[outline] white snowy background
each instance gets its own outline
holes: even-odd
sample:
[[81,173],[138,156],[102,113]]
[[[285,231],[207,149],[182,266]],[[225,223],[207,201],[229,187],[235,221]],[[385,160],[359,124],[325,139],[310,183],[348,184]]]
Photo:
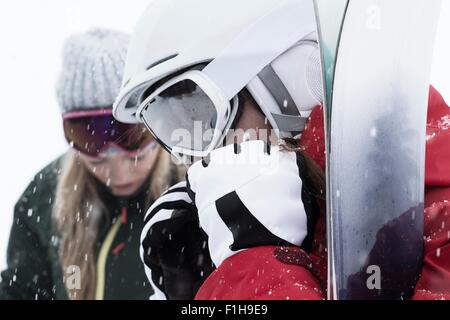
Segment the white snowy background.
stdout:
[[6,250],[13,213],[13,206],[34,175],[48,163],[66,150],[67,146],[63,136],[60,115],[55,95],[55,85],[61,63],[61,50],[65,38],[74,33],[83,32],[93,27],[100,26],[128,32],[132,31],[137,20],[151,0],[15,0],[13,1],[0,1],[0,173],[0,270],[6,266]]
[[[12,218],[14,204],[33,176],[44,166],[63,152],[67,148],[62,132],[59,110],[56,102],[54,86],[61,62],[60,52],[64,39],[71,34],[84,31],[95,26],[108,27],[131,32],[140,14],[151,0],[15,0],[0,2],[0,143],[1,150],[0,167],[0,270],[6,266],[6,250]],[[432,82],[450,103],[450,1],[446,0],[443,5],[433,69]]]

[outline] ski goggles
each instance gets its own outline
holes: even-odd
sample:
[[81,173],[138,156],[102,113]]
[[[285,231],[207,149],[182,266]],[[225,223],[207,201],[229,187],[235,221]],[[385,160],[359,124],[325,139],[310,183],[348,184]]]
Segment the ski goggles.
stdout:
[[230,123],[236,112],[238,103],[236,98],[231,102],[221,95],[221,91],[216,89],[204,76],[202,72],[197,70],[191,70],[166,82],[149,96],[141,105],[137,113],[144,124],[165,148],[171,153],[201,157],[206,155],[220,143],[226,130],[230,127]]
[[165,82],[161,86],[154,85],[147,89],[140,99],[141,103],[136,113],[138,120],[144,123],[156,138],[168,151],[172,153],[197,157],[205,157],[222,142],[232,124],[238,108],[238,101],[237,94],[268,65],[280,55],[300,41],[306,35],[315,29],[315,18],[303,13],[310,13],[312,4],[307,1],[288,1],[268,15],[261,18],[250,27],[242,32],[213,60],[206,65],[202,70],[189,70]]
[[130,157],[136,156],[142,152],[151,145],[156,143],[152,136],[142,124],[123,124],[114,119],[112,115],[112,108],[95,110],[70,112],[63,115],[63,125],[65,137],[69,144],[76,150],[89,157],[97,158],[107,154],[107,150],[118,150],[121,154],[125,154]]

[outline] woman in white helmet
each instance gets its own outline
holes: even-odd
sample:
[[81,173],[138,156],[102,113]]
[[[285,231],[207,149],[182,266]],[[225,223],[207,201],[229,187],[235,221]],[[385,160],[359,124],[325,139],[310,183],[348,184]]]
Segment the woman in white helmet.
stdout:
[[155,0],[144,14],[136,28],[129,51],[122,90],[114,106],[114,115],[118,120],[129,123],[143,122],[161,144],[174,155],[204,159],[194,163],[188,171],[187,182],[175,186],[156,202],[148,212],[142,238],[141,256],[146,266],[147,275],[155,290],[154,299],[196,298],[201,299],[322,299],[323,295],[318,278],[314,276],[313,263],[309,254],[313,249],[313,231],[319,211],[318,203],[324,192],[324,176],[320,168],[300,151],[299,145],[279,146],[278,139],[293,142],[303,131],[312,109],[322,102],[322,86],[318,46],[314,36],[316,26],[312,0],[257,0],[245,1],[191,0]]

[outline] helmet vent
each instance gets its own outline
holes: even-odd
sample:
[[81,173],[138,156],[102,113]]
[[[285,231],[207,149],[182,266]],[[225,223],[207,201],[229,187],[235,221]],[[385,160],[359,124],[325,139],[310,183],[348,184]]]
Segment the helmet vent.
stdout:
[[306,74],[307,83],[313,97],[318,101],[323,101],[323,89],[321,65],[320,53],[319,50],[315,50],[309,58]]
[[153,63],[149,66],[148,66],[146,70],[148,70],[158,65],[173,59],[176,58],[179,54],[180,53],[176,53],[159,60]]

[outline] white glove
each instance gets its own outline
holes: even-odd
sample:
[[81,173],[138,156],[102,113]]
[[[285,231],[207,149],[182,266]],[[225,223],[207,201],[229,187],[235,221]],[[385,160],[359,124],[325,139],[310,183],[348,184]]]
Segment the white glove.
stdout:
[[[211,257],[215,265],[219,266],[224,260],[241,250],[257,246],[272,245],[294,245],[301,246],[307,234],[307,217],[302,200],[302,182],[297,164],[297,158],[295,153],[281,150],[279,146],[271,147],[269,154],[264,141],[250,141],[237,145],[230,145],[213,151],[210,155],[210,160],[207,165],[202,161],[196,162],[188,171],[188,187],[194,202],[198,210],[200,225],[209,237],[208,243]],[[237,147],[241,151],[236,153]]]

